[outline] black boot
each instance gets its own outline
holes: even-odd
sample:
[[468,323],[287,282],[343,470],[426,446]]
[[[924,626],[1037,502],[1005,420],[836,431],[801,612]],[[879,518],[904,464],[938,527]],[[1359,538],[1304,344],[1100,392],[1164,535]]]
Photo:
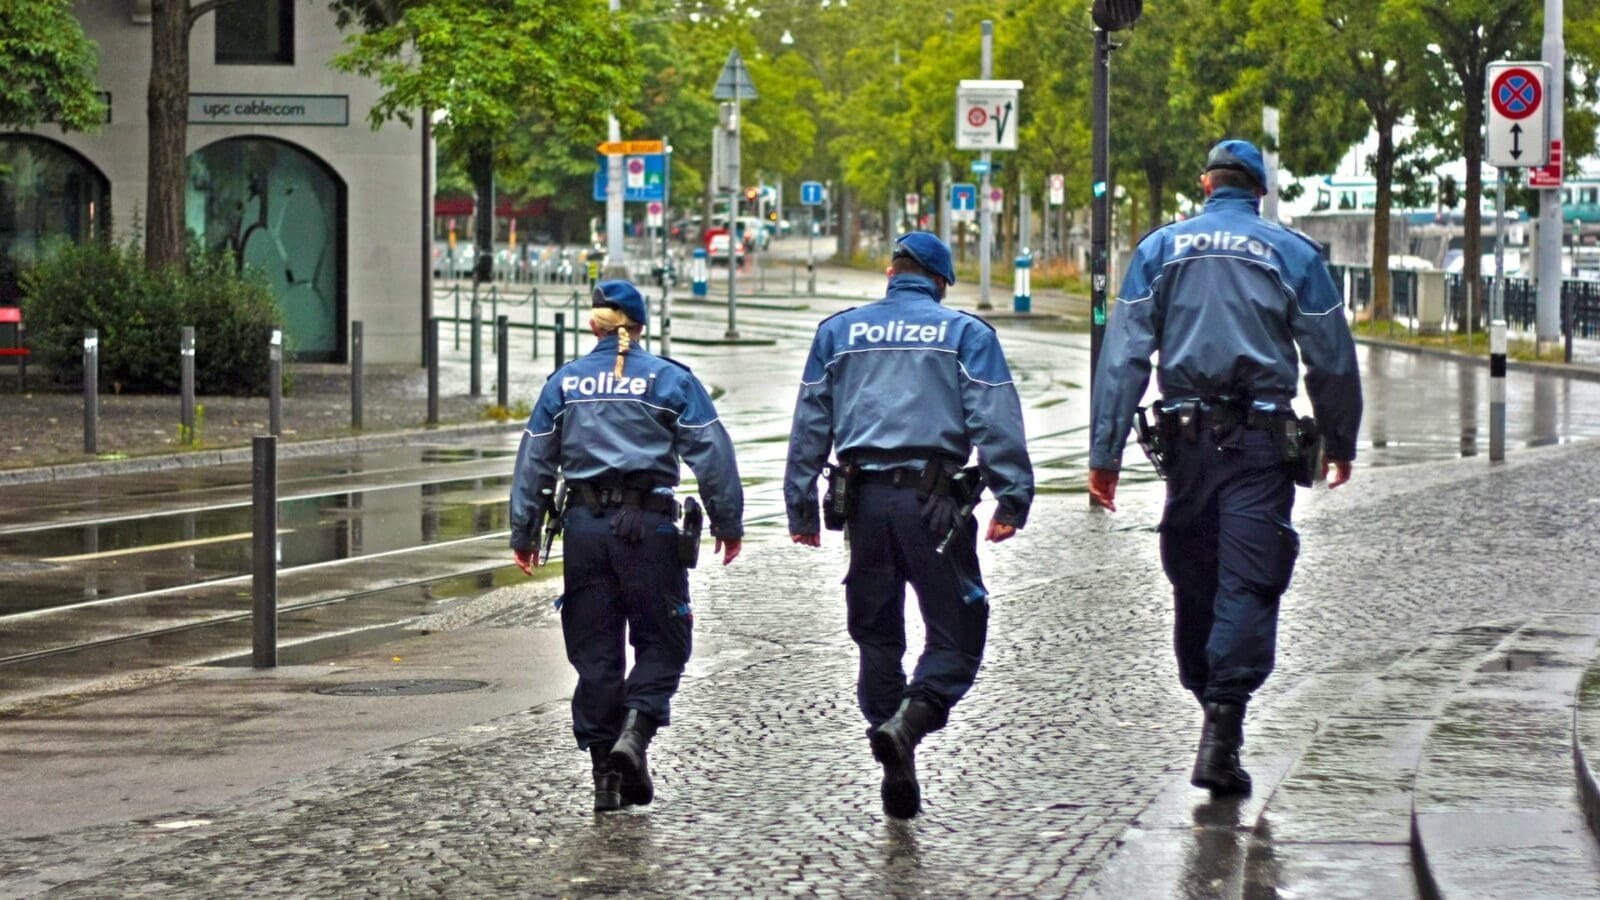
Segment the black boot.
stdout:
[[614,811],[622,807],[622,801],[620,790],[621,776],[616,772],[609,760],[609,750],[600,744],[590,746],[594,784],[594,808],[596,812]]
[[1250,775],[1241,767],[1239,753],[1243,743],[1242,728],[1245,710],[1242,705],[1206,703],[1204,724],[1191,779],[1192,785],[1209,789],[1213,796],[1248,795],[1252,787]]
[[881,797],[885,812],[894,818],[909,819],[920,813],[920,787],[915,774],[914,749],[923,737],[941,725],[942,714],[936,706],[921,698],[905,699],[894,716],[871,733],[870,742],[874,757],[882,764],[884,773],[881,788]]
[[648,769],[646,750],[658,727],[656,721],[648,715],[630,708],[625,719],[622,732],[610,752],[609,758],[611,766],[620,774],[622,803],[626,805],[647,805],[651,803],[654,795],[653,784]]

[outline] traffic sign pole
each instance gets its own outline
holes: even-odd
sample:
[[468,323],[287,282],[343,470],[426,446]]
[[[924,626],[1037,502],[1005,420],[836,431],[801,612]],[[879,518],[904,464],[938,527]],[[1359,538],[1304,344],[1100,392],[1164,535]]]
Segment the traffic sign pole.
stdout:
[[[1539,225],[1535,259],[1537,276],[1536,337],[1540,345],[1558,340],[1561,332],[1560,309],[1561,276],[1560,267],[1560,236],[1563,228],[1560,204],[1560,178],[1553,185],[1540,191]],[[1544,0],[1545,17],[1541,55],[1550,75],[1547,81],[1546,103],[1548,140],[1553,148],[1564,140],[1564,83],[1565,61],[1563,30],[1564,0]],[[1559,176],[1559,159],[1550,159]]]
[[[983,172],[981,177],[979,202],[980,236],[980,276],[978,309],[988,310],[993,308],[990,295],[991,273],[991,257],[993,238],[992,212],[989,201],[991,158],[990,151],[982,151]],[[988,79],[992,78],[993,34],[993,20],[981,21],[981,78]]]

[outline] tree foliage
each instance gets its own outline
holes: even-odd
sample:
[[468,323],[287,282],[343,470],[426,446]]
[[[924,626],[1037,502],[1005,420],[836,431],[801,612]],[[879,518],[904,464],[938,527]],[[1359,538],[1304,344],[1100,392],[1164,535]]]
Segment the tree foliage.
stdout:
[[85,35],[73,12],[70,0],[8,0],[0,5],[0,70],[6,74],[0,81],[0,126],[27,129],[46,123],[58,124],[64,131],[94,130],[104,120],[105,108],[98,95],[96,46]]

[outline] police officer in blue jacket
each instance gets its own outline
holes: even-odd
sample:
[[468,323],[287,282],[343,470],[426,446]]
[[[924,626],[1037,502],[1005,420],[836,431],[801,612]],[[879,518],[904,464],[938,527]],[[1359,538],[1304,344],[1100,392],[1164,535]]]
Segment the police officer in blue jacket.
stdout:
[[[674,487],[679,483],[680,457],[696,474],[718,553],[730,564],[741,550],[743,497],[732,445],[704,387],[682,363],[650,354],[637,344],[646,323],[646,304],[634,284],[610,279],[593,288],[590,328],[599,340],[592,352],[558,369],[545,383],[522,439],[511,495],[511,549],[524,573],[543,563],[538,552],[539,526],[553,505],[558,472],[565,478],[567,502],[564,512],[564,594],[559,605],[568,658],[580,677],[572,701],[573,727],[579,748],[591,751],[597,812],[650,803],[654,796],[645,751],[657,729],[670,723],[670,703],[691,652],[692,617],[685,564],[681,559]],[[635,666],[625,674],[624,634],[635,650]]]
[[1273,668],[1280,597],[1289,583],[1300,542],[1291,522],[1295,480],[1288,465],[1315,452],[1290,409],[1298,385],[1298,360],[1305,363],[1307,388],[1324,452],[1320,475],[1334,469],[1333,488],[1350,478],[1362,403],[1354,343],[1319,247],[1304,236],[1261,218],[1257,207],[1268,181],[1260,151],[1245,140],[1224,140],[1210,151],[1201,184],[1207,198],[1201,215],[1156,229],[1141,240],[1129,266],[1099,360],[1093,397],[1090,490],[1095,503],[1113,511],[1122,452],[1151,371],[1150,355],[1159,352],[1156,440],[1165,444],[1167,499],[1160,528],[1162,563],[1175,592],[1175,646],[1181,683],[1203,704],[1205,719],[1191,781],[1216,796],[1249,793],[1251,780],[1239,761],[1246,705]]
[[[1020,402],[995,332],[983,319],[944,307],[940,302],[955,279],[948,247],[930,233],[911,232],[898,240],[893,255],[884,299],[831,317],[820,323],[804,371],[793,421],[784,490],[791,538],[797,544],[821,546],[817,481],[832,448],[838,453],[829,478],[829,510],[845,521],[851,560],[846,580],[847,629],[859,648],[858,703],[867,721],[871,751],[883,767],[882,802],[889,815],[908,819],[920,811],[920,790],[914,769],[914,749],[923,736],[945,725],[950,710],[973,685],[985,645],[989,603],[976,555],[977,526],[971,515],[980,472],[998,502],[986,539],[1003,542],[1024,525],[1033,495],[1032,471],[1025,443]],[[906,647],[904,611],[907,582],[916,593],[928,637],[909,684],[901,666]],[[979,467],[962,471],[975,448]]]

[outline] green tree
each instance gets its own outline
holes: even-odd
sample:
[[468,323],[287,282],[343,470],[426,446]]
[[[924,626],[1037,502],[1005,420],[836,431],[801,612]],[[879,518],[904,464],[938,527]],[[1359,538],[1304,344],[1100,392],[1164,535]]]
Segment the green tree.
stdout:
[[[440,111],[443,115],[436,129],[444,154],[465,164],[474,181],[480,210],[493,210],[495,159],[517,129],[531,120],[576,142],[603,138],[608,112],[615,111],[630,127],[637,118],[625,106],[637,84],[632,39],[622,22],[593,0],[391,0],[381,14],[364,13],[348,0],[335,6],[370,30],[350,37],[348,50],[334,59],[335,68],[375,78],[384,91],[368,117],[374,129],[391,120],[411,125],[419,111]],[[480,216],[480,250],[489,250],[481,235],[493,216]]]
[[1252,29],[1246,45],[1271,59],[1272,67],[1296,83],[1318,82],[1339,85],[1343,93],[1358,100],[1370,116],[1378,147],[1367,163],[1377,183],[1377,204],[1373,215],[1372,266],[1374,278],[1373,318],[1392,316],[1389,277],[1390,213],[1393,201],[1396,166],[1400,156],[1395,129],[1418,105],[1428,79],[1416,49],[1428,43],[1428,33],[1415,6],[1386,0],[1300,0],[1294,4],[1252,0],[1250,10]]
[[1434,88],[1424,93],[1416,118],[1424,140],[1448,158],[1462,158],[1465,164],[1463,277],[1469,286],[1471,309],[1485,310],[1480,277],[1484,140],[1487,65],[1517,51],[1537,53],[1536,6],[1523,0],[1418,0],[1418,7],[1431,32],[1425,73]]
[[87,38],[72,11],[71,0],[10,0],[0,4],[0,68],[7,74],[0,82],[0,125],[28,130],[42,123],[56,123],[65,131],[93,130],[104,120],[105,110],[97,92],[97,46]]

